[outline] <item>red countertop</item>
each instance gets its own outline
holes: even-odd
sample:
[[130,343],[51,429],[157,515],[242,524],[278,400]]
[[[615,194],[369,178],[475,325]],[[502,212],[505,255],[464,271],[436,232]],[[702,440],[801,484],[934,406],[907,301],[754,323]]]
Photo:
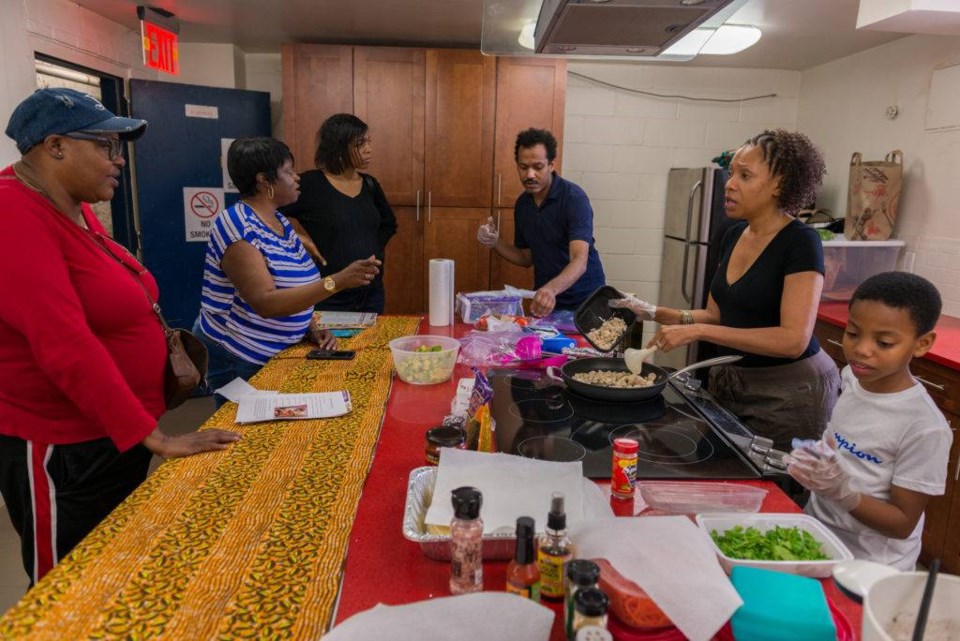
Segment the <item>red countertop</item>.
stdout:
[[[448,595],[449,563],[429,560],[417,544],[403,538],[401,529],[406,491],[410,470],[425,465],[424,432],[430,427],[438,424],[449,411],[458,378],[472,375],[468,368],[459,365],[451,380],[441,384],[426,386],[408,385],[394,378],[394,386],[388,401],[381,433],[370,471],[365,483],[353,527],[341,584],[341,593],[335,619],[337,624],[352,615],[381,603],[395,605]],[[861,607],[841,593],[830,580],[823,581],[825,594],[845,616],[855,631],[854,639],[860,640]],[[744,483],[769,490],[761,510],[765,512],[800,512],[799,508],[770,481],[750,481]],[[506,562],[484,562],[484,586],[486,590],[502,590],[505,583]],[[425,320],[421,323],[420,333],[460,336],[468,330],[468,326],[430,327]],[[557,613],[550,641],[563,641],[562,604],[543,603]]]
[[[933,346],[924,358],[955,370],[960,370],[960,318],[942,315],[935,329],[937,337]],[[845,327],[848,319],[848,302],[822,302],[819,307],[817,319],[842,328]]]

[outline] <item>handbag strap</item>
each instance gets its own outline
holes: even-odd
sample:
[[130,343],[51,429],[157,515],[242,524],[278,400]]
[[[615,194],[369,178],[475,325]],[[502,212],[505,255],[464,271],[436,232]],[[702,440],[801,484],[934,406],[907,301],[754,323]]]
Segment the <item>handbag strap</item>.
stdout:
[[[160,306],[151,296],[147,290],[140,277],[141,272],[136,271],[128,264],[119,258],[107,247],[105,237],[101,234],[94,232],[90,230],[86,230],[97,246],[101,248],[104,252],[127,270],[141,288],[166,333],[170,333],[171,329],[162,314]],[[118,247],[119,247],[133,260],[140,264],[134,256],[126,248],[121,245],[114,243]]]

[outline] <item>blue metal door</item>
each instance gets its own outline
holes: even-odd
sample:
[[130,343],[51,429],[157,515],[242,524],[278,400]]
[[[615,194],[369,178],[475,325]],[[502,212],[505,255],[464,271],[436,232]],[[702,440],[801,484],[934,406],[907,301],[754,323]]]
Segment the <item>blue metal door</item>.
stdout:
[[220,164],[225,142],[239,137],[270,136],[269,94],[265,92],[206,87],[144,80],[130,80],[131,116],[149,121],[146,133],[134,144],[141,258],[157,280],[160,288],[160,302],[164,315],[171,326],[189,328],[198,314],[206,240],[210,223],[218,212],[240,198],[225,182],[225,169]]

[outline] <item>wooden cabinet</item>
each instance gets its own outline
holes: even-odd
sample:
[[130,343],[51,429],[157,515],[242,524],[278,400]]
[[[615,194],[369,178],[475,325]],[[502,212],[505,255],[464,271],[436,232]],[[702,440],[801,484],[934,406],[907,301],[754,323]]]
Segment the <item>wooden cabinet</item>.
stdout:
[[[386,308],[389,314],[421,314],[425,308],[424,281],[420,274],[424,260],[424,243],[423,234],[424,228],[420,220],[422,213],[417,207],[392,207],[397,219],[398,227],[397,232],[387,246],[384,270],[384,283],[386,295]],[[412,273],[417,277],[411,278]]]
[[284,136],[301,169],[312,167],[316,132],[323,119],[340,110],[354,113],[369,125],[375,148],[369,172],[377,177],[398,217],[398,232],[387,247],[385,279],[387,313],[424,313],[427,307],[427,271],[429,258],[450,258],[456,261],[456,290],[471,291],[499,288],[504,284],[532,287],[533,271],[512,266],[476,242],[476,230],[490,215],[501,219],[501,235],[513,240],[513,203],[521,191],[512,151],[517,132],[529,127],[548,128],[562,141],[566,76],[566,61],[552,59],[494,58],[475,50],[299,45],[284,45],[282,52],[284,87]]
[[355,115],[368,124],[373,142],[373,159],[367,171],[377,178],[392,206],[417,206],[423,189],[424,170],[425,86],[425,51],[420,49],[377,47],[357,47],[354,52],[353,98]]
[[[953,430],[953,441],[949,457],[945,492],[943,496],[932,498],[927,505],[922,541],[921,562],[927,564],[934,558],[940,557],[942,570],[960,575],[960,437],[956,428],[960,425],[960,372],[941,365],[926,358],[912,360],[911,372],[924,386],[944,415]],[[846,363],[842,350],[843,329],[829,323],[817,320],[815,333],[822,347],[835,361],[841,369]]]
[[564,120],[566,78],[567,72],[565,60],[525,57],[503,57],[497,59],[497,87],[496,124],[494,162],[494,202],[498,208],[512,209],[517,198],[522,192],[522,186],[517,173],[514,151],[516,136],[522,130],[533,127],[551,130],[559,143],[555,167],[560,173],[560,167]]
[[322,122],[334,113],[353,112],[352,46],[284,44],[281,49],[283,98],[283,138],[293,153],[298,171],[303,171],[315,167],[313,159],[316,149],[316,134]]

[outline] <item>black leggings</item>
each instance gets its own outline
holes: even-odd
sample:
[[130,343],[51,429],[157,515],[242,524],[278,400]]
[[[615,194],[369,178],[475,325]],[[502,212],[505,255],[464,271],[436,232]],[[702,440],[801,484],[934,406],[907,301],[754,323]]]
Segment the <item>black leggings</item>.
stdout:
[[32,586],[89,533],[145,479],[152,455],[143,445],[139,444],[123,453],[118,451],[112,441],[106,438],[76,444],[52,445],[0,435],[0,492],[8,509],[13,526],[20,537],[23,563]]

